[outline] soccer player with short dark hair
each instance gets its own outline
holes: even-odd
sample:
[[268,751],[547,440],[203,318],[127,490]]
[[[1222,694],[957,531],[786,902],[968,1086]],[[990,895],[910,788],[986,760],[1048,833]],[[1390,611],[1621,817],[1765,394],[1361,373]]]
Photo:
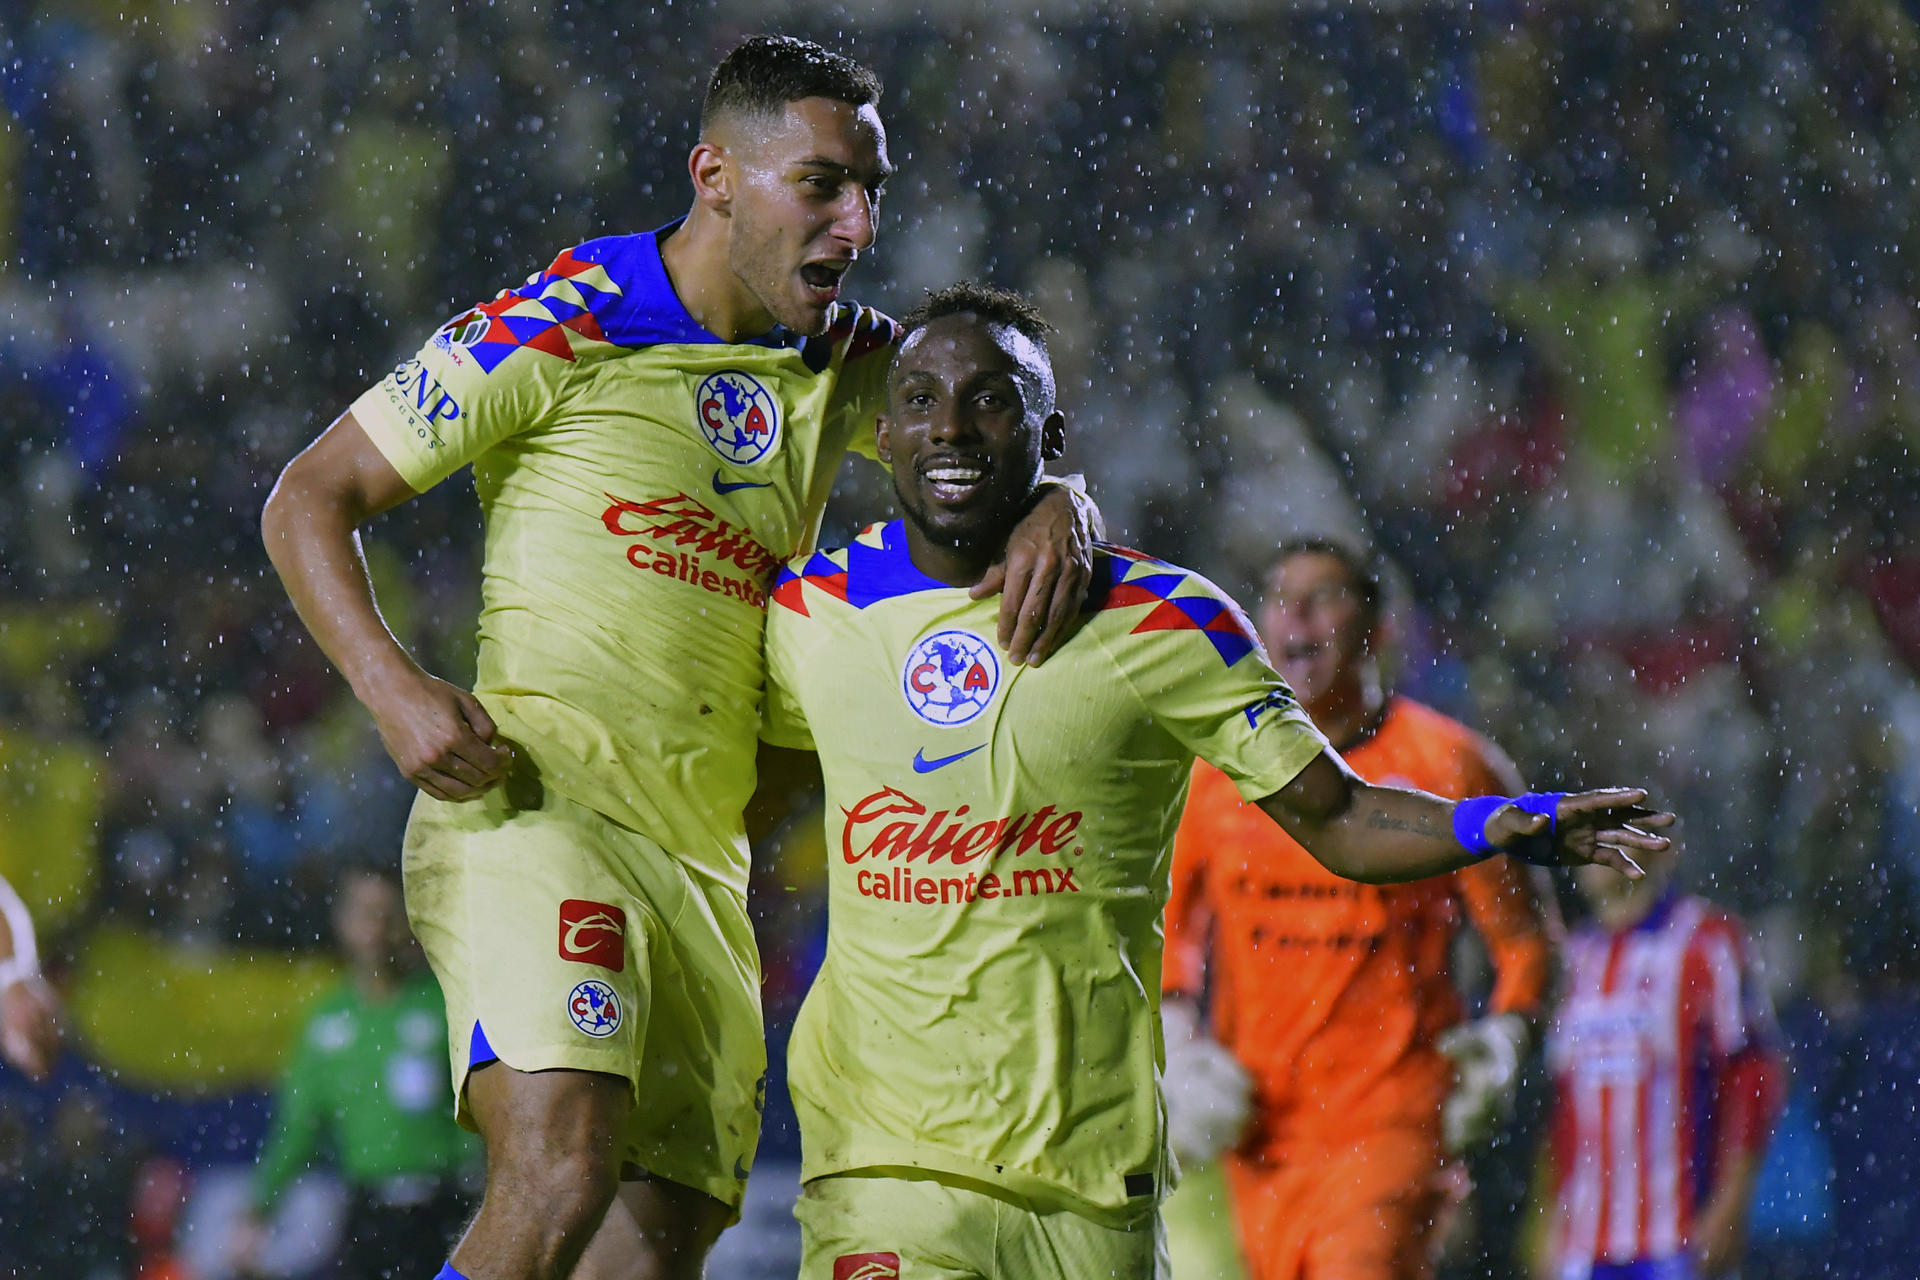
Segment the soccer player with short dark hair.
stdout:
[[1134,551],[1100,546],[1082,625],[1043,668],[1003,665],[990,639],[992,616],[968,591],[996,560],[1066,435],[1040,317],[1021,298],[976,286],[954,286],[908,316],[876,432],[904,519],[865,530],[851,546],[792,560],[775,589],[767,633],[768,703],[761,733],[774,745],[818,750],[827,791],[830,931],[824,963],[795,1025],[788,1068],[803,1144],[801,1220],[806,1280],[927,1276],[1036,1279],[1165,1274],[1158,1208],[1173,1176],[1158,1088],[1161,931],[1174,834],[1194,757],[1207,758],[1331,869],[1370,881],[1406,881],[1474,864],[1502,848],[1554,863],[1595,863],[1632,871],[1629,851],[1663,846],[1639,790],[1466,801],[1363,783],[1331,750],[1265,656],[1244,614],[1204,578]]
[[[873,243],[881,191],[892,169],[871,72],[805,40],[755,36],[717,67],[688,164],[694,203],[684,219],[653,232],[596,239],[566,250],[525,284],[458,315],[347,411],[283,471],[262,518],[268,550],[307,626],[365,704],[400,770],[420,787],[404,850],[409,915],[447,998],[456,1110],[487,1139],[488,1181],[481,1209],[444,1275],[492,1280],[698,1275],[715,1236],[736,1213],[756,1143],[764,1056],[742,811],[754,784],[766,590],[780,562],[811,544],[839,461],[849,447],[870,453],[894,322],[840,297],[844,274]],[[471,464],[486,521],[477,683],[471,694],[422,671],[383,624],[358,546],[358,526]],[[1093,515],[1082,497],[1057,488],[1033,505],[985,595],[1004,581],[1001,636],[1012,662],[1038,658],[1056,643],[1084,593]]]

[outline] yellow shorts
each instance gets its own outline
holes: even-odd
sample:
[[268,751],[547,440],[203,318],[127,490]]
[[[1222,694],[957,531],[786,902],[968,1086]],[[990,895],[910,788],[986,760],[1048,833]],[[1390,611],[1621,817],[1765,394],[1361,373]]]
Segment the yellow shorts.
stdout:
[[1130,1227],[1109,1226],[1069,1210],[1044,1211],[1024,1206],[1020,1199],[922,1175],[911,1177],[861,1172],[820,1177],[804,1185],[794,1211],[802,1232],[801,1280],[1125,1280],[1165,1280],[1171,1273],[1159,1212],[1148,1213]]
[[743,897],[700,875],[641,835],[547,788],[531,808],[516,808],[498,787],[477,800],[459,804],[418,797],[405,836],[403,863],[408,916],[445,994],[457,1118],[472,1129],[464,1085],[473,1064],[493,1057],[521,1071],[567,1068],[618,1075],[632,1082],[636,1101],[624,1138],[626,1163],[738,1207],[757,1142],[766,1062],[759,1002],[760,965]]

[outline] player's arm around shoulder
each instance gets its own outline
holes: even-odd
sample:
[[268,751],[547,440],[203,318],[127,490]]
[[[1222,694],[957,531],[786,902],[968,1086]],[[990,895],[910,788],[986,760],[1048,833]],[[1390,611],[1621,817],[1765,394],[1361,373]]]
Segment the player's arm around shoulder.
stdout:
[[473,695],[423,671],[389,630],[379,612],[357,531],[366,521],[416,495],[351,411],[343,414],[284,468],[267,500],[261,521],[265,547],[304,624],[374,719],[388,753],[408,780],[443,801],[473,798],[503,780],[511,755],[504,745],[494,743],[495,725]]
[[1094,547],[1104,531],[1104,520],[1079,475],[1044,478],[1029,509],[1008,539],[1005,556],[969,592],[974,599],[1001,594],[998,639],[1011,664],[1041,665],[1068,638],[1082,610],[1092,578]]

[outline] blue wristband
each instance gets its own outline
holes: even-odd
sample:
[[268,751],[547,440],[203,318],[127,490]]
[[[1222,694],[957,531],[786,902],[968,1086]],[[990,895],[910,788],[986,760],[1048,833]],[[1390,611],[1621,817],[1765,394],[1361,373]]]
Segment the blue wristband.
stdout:
[[1500,851],[1486,838],[1485,827],[1494,812],[1509,803],[1525,812],[1545,816],[1548,821],[1544,831],[1522,840],[1506,852],[1534,865],[1557,866],[1558,860],[1554,852],[1553,837],[1557,829],[1557,807],[1565,793],[1527,793],[1516,798],[1494,795],[1476,796],[1460,801],[1454,811],[1453,824],[1455,837],[1463,847],[1482,857]]
[[1484,795],[1467,798],[1457,803],[1453,815],[1453,826],[1455,837],[1462,846],[1471,852],[1483,857],[1498,851],[1486,838],[1485,829],[1486,823],[1497,809],[1513,802],[1508,796]]
[[1555,867],[1560,865],[1553,838],[1557,830],[1557,807],[1565,793],[1526,793],[1512,802],[1524,812],[1544,815],[1547,819],[1547,825],[1540,833],[1524,838],[1506,851],[1511,855],[1534,866]]

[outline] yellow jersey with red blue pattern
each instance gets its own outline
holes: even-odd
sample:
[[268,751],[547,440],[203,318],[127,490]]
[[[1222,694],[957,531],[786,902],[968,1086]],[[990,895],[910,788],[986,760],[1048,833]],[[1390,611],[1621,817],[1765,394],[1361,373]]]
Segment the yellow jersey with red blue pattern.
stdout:
[[1208,581],[1179,567],[1113,546],[1097,547],[1089,612],[1076,634],[1040,667],[1009,666],[995,643],[998,605],[929,579],[913,565],[898,522],[868,529],[849,547],[791,561],[776,584],[768,618],[766,740],[819,751],[826,787],[830,922],[825,961],[801,1011],[789,1048],[789,1080],[801,1124],[804,1179],[859,1169],[906,1167],[976,1179],[1036,1202],[1121,1222],[1151,1208],[1169,1181],[1158,1079],[1161,916],[1169,891],[1171,850],[1195,755],[1216,764],[1252,799],[1278,792],[1327,745],[1262,652],[1246,616]]
[[567,250],[525,284],[456,317],[352,406],[353,415],[410,487],[424,491],[470,462],[486,523],[476,694],[547,785],[649,837],[696,868],[744,891],[749,860],[740,816],[754,785],[766,593],[782,561],[811,545],[839,461],[850,446],[872,456],[872,422],[881,405],[895,323],[869,308],[836,304],[825,333],[808,338],[780,329],[752,342],[726,342],[701,328],[677,298],[658,251],[671,229],[590,241]]

